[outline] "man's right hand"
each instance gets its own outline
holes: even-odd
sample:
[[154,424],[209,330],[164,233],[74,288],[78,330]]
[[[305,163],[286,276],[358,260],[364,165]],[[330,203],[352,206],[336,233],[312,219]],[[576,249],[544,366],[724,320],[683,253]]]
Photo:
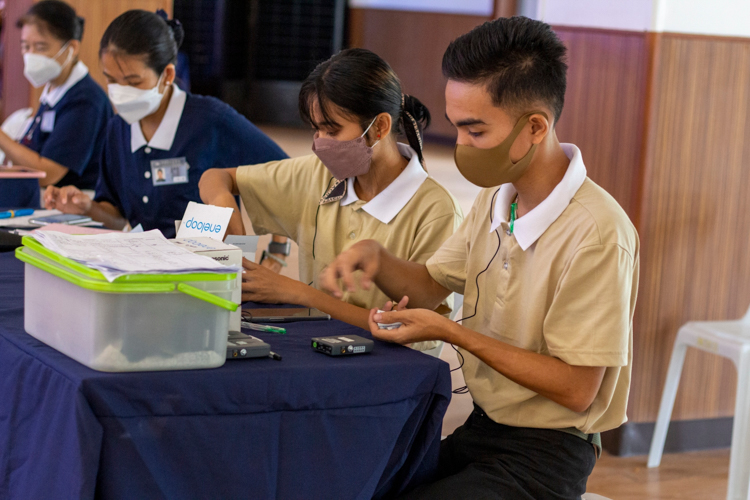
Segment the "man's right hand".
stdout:
[[341,254],[328,266],[321,273],[319,282],[322,289],[327,291],[337,298],[342,298],[345,290],[349,292],[356,292],[357,286],[354,275],[355,271],[362,271],[360,284],[363,289],[369,290],[374,279],[380,271],[380,264],[383,247],[377,242],[373,240],[365,240],[355,244]]
[[67,186],[60,188],[53,186],[48,186],[44,194],[44,204],[46,209],[57,209],[64,213],[82,215],[87,215],[91,209],[92,201],[90,197],[74,186]]

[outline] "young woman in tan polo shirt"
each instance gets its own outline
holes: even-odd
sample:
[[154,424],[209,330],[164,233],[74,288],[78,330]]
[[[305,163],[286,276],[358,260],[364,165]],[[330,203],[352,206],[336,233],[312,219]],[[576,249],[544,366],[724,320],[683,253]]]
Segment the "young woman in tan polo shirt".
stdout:
[[[422,149],[422,129],[429,124],[430,116],[426,107],[414,97],[402,94],[399,79],[387,63],[374,53],[363,49],[347,49],[318,65],[302,85],[299,100],[300,116],[314,128],[313,155],[232,169],[210,170],[201,177],[200,190],[204,203],[236,209],[228,229],[228,234],[244,234],[245,230],[235,202],[235,195],[241,195],[256,234],[286,235],[299,245],[300,281],[290,280],[245,260],[243,299],[271,303],[292,303],[320,309],[335,318],[367,329],[368,308],[382,307],[391,299],[376,287],[351,293],[342,302],[317,289],[317,276],[340,253],[358,241],[372,238],[403,259],[423,264],[457,228],[463,218],[459,205],[449,192],[426,173]],[[409,144],[397,143],[398,133],[404,133]]]

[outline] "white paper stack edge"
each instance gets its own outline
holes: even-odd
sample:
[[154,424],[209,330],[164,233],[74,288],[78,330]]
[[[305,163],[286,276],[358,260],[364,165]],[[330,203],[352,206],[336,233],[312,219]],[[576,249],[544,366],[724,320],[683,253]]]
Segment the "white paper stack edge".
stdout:
[[241,265],[224,265],[206,256],[194,253],[169,241],[157,229],[140,233],[114,233],[90,235],[71,235],[53,231],[38,232],[33,235],[41,245],[57,253],[102,272],[106,279],[111,282],[118,277],[129,274],[175,274],[209,272],[222,273],[237,273],[241,275]]

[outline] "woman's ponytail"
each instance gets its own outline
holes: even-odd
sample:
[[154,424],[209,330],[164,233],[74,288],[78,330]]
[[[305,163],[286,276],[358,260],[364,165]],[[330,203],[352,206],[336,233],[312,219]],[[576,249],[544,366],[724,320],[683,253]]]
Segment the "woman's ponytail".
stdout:
[[178,49],[180,48],[184,40],[185,33],[182,25],[180,21],[176,19],[167,20],[167,24],[171,29]]
[[418,159],[426,170],[423,152],[423,132],[429,125],[431,121],[431,117],[428,109],[423,103],[413,96],[402,94],[402,98],[401,115],[400,119],[402,128],[410,146],[417,152]]

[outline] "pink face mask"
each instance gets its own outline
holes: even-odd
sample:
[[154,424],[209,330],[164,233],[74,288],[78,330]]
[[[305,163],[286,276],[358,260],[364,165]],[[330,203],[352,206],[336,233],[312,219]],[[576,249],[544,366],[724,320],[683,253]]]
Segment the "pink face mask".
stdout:
[[377,141],[373,146],[367,146],[365,136],[377,118],[376,116],[360,137],[347,141],[340,141],[333,139],[316,137],[313,142],[312,150],[337,180],[343,180],[365,174],[369,171],[374,147],[381,141]]

